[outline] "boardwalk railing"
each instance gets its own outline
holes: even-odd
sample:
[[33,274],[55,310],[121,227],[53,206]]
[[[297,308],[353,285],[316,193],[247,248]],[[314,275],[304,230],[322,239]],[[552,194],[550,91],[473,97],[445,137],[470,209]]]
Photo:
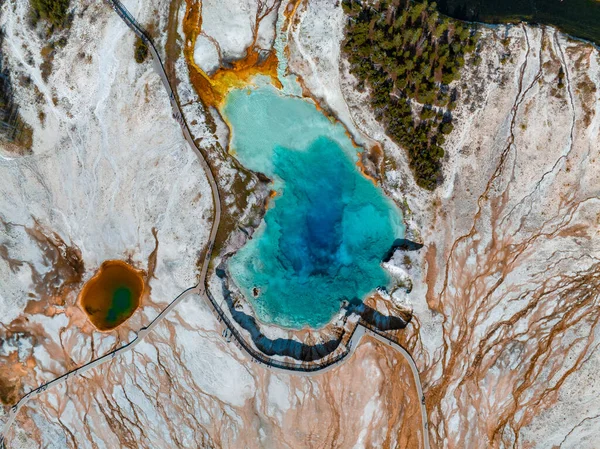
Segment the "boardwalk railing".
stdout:
[[[342,351],[334,356],[326,356],[322,359],[316,362],[289,362],[276,360],[262,353],[249,344],[246,339],[242,336],[237,327],[223,311],[208,288],[206,288],[206,295],[219,317],[235,338],[239,347],[244,350],[253,358],[255,362],[263,364],[269,367],[294,371],[305,372],[313,372],[322,370],[336,363],[346,357],[349,353],[351,349],[351,345],[347,344]],[[357,327],[354,328],[347,342],[349,342]]]
[[153,47],[156,52],[156,49],[152,40],[141,25],[137,21],[122,4],[119,0],[106,0],[113,8],[117,13],[133,30],[145,43]]
[[382,337],[388,340],[401,346],[403,346],[399,340],[388,332],[389,331],[384,331],[380,329],[368,322],[361,318],[360,317],[358,324],[368,329]]
[[[44,392],[48,388],[64,381],[70,377],[84,372],[98,365],[137,344],[184,296],[194,291],[202,295],[204,291],[214,310],[234,337],[237,345],[247,353],[256,362],[278,369],[300,372],[314,372],[322,370],[335,364],[345,358],[352,350],[353,338],[357,329],[362,326],[393,343],[398,345],[407,354],[406,358],[414,364],[412,358],[402,347],[398,341],[385,332],[365,321],[361,318],[350,334],[343,350],[334,356],[329,356],[337,350],[317,361],[292,363],[273,359],[252,347],[220,307],[206,285],[205,279],[206,271],[202,275],[202,289],[198,289],[200,284],[184,291],[176,298],[156,317],[146,326],[142,328],[133,340],[101,357],[60,376],[53,380],[24,395],[10,410],[8,420],[0,436],[0,449],[5,449],[5,440],[6,434],[20,407],[31,398]],[[179,111],[177,118],[189,143],[200,155],[199,148],[195,145],[183,116],[181,108],[177,101],[156,48],[152,40],[137,21],[131,15],[119,0],[106,0],[126,23],[145,43],[151,47],[151,52],[162,70],[165,82],[173,107]],[[422,409],[424,430],[427,430],[427,417],[423,401]],[[200,154],[201,163],[205,164],[216,188],[211,168]],[[214,244],[214,235],[213,240],[209,245],[205,263],[209,260]],[[219,211],[219,197],[218,192],[213,192],[216,201],[215,208]],[[421,388],[418,373],[414,367],[416,384]],[[428,436],[425,433],[425,447],[429,449]],[[215,220],[218,228],[219,220]],[[213,228],[211,235],[215,233]]]
[[[313,372],[325,369],[343,359],[350,353],[353,334],[360,325],[397,344],[400,343],[386,332],[382,331],[361,318],[352,331],[343,350],[332,356],[336,351],[316,361],[305,361],[291,362],[276,360],[253,347],[240,332],[237,325],[224,312],[205,283],[204,288],[206,295],[218,316],[222,320],[233,336],[238,346],[249,354],[255,362],[274,368],[302,372]],[[106,0],[115,11],[146,44],[151,47],[151,51],[164,71],[164,67],[152,39],[143,28],[119,0]],[[212,242],[207,252],[207,262],[211,255],[213,247]],[[185,132],[190,130],[182,124]],[[170,96],[174,95],[172,86]],[[180,110],[180,115],[184,114]]]

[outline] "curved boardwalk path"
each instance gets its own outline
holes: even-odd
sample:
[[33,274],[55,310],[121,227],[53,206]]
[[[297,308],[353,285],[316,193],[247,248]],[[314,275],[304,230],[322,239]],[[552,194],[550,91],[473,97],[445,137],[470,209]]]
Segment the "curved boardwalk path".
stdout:
[[221,206],[218,186],[211,169],[195,142],[185,121],[184,116],[165,71],[162,61],[152,40],[119,0],[106,0],[133,31],[146,43],[153,58],[153,65],[168,93],[174,117],[180,125],[185,139],[196,155],[208,179],[212,192],[215,215],[208,242],[208,249],[202,266],[198,285],[187,289],[178,296],[147,325],[139,330],[132,341],[33,390],[22,397],[9,411],[7,420],[0,435],[0,448],[5,449],[5,438],[20,409],[30,400],[42,394],[47,390],[113,359],[120,354],[131,350],[145,338],[178,303],[193,293],[205,298],[215,311],[217,316],[236,339],[238,346],[248,354],[253,361],[262,365],[267,369],[273,371],[306,376],[312,376],[324,373],[337,367],[353,354],[363,336],[368,335],[385,345],[394,348],[405,358],[411,369],[421,406],[423,445],[425,449],[430,449],[427,416],[423,391],[418,369],[411,355],[407,350],[384,333],[361,321],[357,325],[343,353],[323,364],[291,364],[274,361],[263,355],[258,354],[245,340],[240,334],[206,288],[206,277],[221,217]]

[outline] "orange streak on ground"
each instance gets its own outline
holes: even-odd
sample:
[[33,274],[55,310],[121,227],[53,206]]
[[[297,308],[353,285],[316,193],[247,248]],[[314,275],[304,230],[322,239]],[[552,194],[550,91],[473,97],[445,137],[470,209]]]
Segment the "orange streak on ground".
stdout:
[[268,209],[271,202],[271,200],[275,199],[279,194],[277,191],[273,190],[271,190],[268,197],[266,199],[265,205],[265,209]]
[[245,57],[237,61],[232,62],[228,68],[220,68],[212,75],[206,74],[195,62],[193,57],[195,42],[201,31],[202,20],[201,15],[201,3],[197,1],[187,0],[186,5],[186,13],[183,20],[183,28],[186,41],[184,48],[184,54],[189,70],[191,82],[202,101],[207,106],[213,106],[219,109],[223,106],[226,97],[230,90],[247,86],[256,75],[264,75],[270,78],[272,83],[278,88],[283,88],[277,76],[277,70],[278,62],[276,54],[272,49],[265,58],[252,46],[248,49]]
[[378,184],[378,181],[373,177],[368,174],[364,165],[361,158],[362,156],[362,152],[358,152],[357,155],[358,155],[358,159],[355,164],[359,169],[362,175],[366,178],[370,180],[376,185]]
[[7,356],[3,357],[0,367],[0,403],[7,405],[11,405],[17,402],[22,391],[21,384],[22,384],[21,379],[26,375],[28,370],[33,368],[27,359],[26,364],[19,361],[18,351],[15,351]]
[[284,16],[286,17],[286,21],[284,25],[284,29],[288,27],[295,15],[299,6],[302,2],[302,0],[294,0],[288,4],[287,8],[284,12]]

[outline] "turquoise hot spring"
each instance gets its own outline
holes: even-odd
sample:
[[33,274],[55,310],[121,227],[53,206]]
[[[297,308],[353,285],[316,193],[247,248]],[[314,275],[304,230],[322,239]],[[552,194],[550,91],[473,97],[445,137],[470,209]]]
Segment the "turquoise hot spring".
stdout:
[[234,90],[228,96],[224,112],[232,130],[231,151],[244,166],[269,177],[277,194],[270,204],[263,221],[253,236],[228,262],[232,279],[252,305],[260,321],[291,328],[320,327],[329,322],[339,309],[343,300],[361,299],[379,286],[388,286],[391,278],[381,266],[381,259],[396,239],[404,236],[401,213],[393,202],[370,180],[361,173],[356,164],[361,149],[355,146],[342,125],[328,118],[309,100],[283,94],[270,85]]

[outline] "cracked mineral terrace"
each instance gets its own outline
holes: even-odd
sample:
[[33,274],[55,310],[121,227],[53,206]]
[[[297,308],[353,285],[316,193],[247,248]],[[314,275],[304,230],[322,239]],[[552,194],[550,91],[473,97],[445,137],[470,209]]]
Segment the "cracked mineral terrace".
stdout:
[[[333,0],[282,1],[230,0],[183,1],[129,0],[123,2],[138,22],[152,27],[152,38],[173,83],[174,92],[199,152],[192,155],[151,60],[138,65],[133,58],[134,35],[104,2],[71,2],[72,22],[65,45],[55,49],[52,73],[42,76],[44,37],[28,24],[28,2],[8,0],[0,6],[3,54],[23,120],[33,129],[32,153],[20,156],[0,150],[0,280],[0,371],[1,425],[14,418],[5,440],[6,448],[196,447],[249,448],[404,448],[433,447],[456,448],[595,448],[600,410],[598,308],[600,198],[600,56],[597,49],[548,27],[526,25],[480,28],[478,64],[467,63],[453,86],[459,91],[453,130],[445,142],[445,181],[432,195],[419,189],[412,180],[404,152],[388,138],[369,106],[368,92],[359,92],[341,53],[345,21],[341,5]],[[380,289],[364,300],[365,307],[381,315],[401,317],[409,309],[413,318],[403,330],[386,333],[403,346],[394,347],[359,325],[342,309],[325,329],[289,331],[259,322],[261,335],[271,341],[287,338],[296,347],[320,345],[346,332],[348,355],[321,374],[296,376],[251,360],[222,323],[229,319],[252,351],[256,349],[249,333],[233,322],[232,314],[254,314],[247,302],[239,300],[225,307],[219,268],[259,227],[270,198],[270,180],[246,170],[227,151],[231,135],[218,110],[218,95],[248,82],[259,72],[271,79],[297,76],[302,94],[345,126],[355,142],[369,150],[363,165],[402,212],[407,239],[425,244],[418,252],[400,246],[381,263],[401,287],[390,292]],[[126,260],[148,273],[148,297],[128,320],[109,332],[97,332],[77,303],[78,292],[105,260]],[[20,396],[107,354],[119,353],[38,394],[14,416],[9,410]],[[213,304],[196,294],[177,295],[200,280],[206,266],[208,287],[223,315],[219,322]],[[214,204],[200,154],[206,159],[222,195]],[[217,207],[223,212],[219,234],[209,235]],[[193,87],[200,85],[212,90],[202,99]],[[425,405],[414,374],[420,373]],[[414,359],[406,358],[396,349],[404,347]]]

